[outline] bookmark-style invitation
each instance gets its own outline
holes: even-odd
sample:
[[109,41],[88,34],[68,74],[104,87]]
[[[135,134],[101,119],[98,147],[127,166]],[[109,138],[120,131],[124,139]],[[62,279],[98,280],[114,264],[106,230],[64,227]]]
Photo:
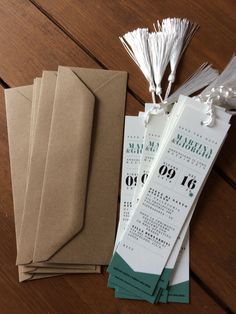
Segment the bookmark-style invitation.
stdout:
[[[136,117],[126,117],[124,139],[121,195],[120,218],[113,255],[108,268],[109,276],[108,287],[115,289],[115,297],[136,300],[145,300],[151,303],[166,303],[171,302],[188,303],[190,298],[189,289],[189,225],[201,192],[227,135],[230,124],[231,113],[227,110],[234,107],[232,100],[235,94],[231,84],[236,82],[233,72],[236,66],[236,60],[234,56],[226,68],[220,75],[210,65],[204,64],[177,90],[171,94],[178,62],[198,26],[186,20],[173,18],[158,21],[154,33],[149,33],[148,29],[138,29],[119,38],[129,55],[141,70],[148,81],[153,103],[145,104],[145,112]],[[139,139],[140,155],[136,157],[136,162],[131,168],[127,161],[133,157],[128,156],[126,147],[130,137]],[[168,64],[170,64],[169,84],[165,93],[162,92],[161,81]],[[205,87],[200,95],[193,97],[187,97]],[[125,207],[126,201],[129,206]]]
[[205,127],[202,123],[205,118],[206,105],[185,97],[181,97],[177,105],[179,107],[171,122],[172,127],[167,124],[166,138],[160,145],[153,168],[148,177],[141,197],[112,259],[109,269],[110,273],[126,281],[128,275],[130,286],[134,287],[148,294],[153,294],[178,236],[191,209],[207,174],[228,131],[229,124],[219,119],[213,128]]

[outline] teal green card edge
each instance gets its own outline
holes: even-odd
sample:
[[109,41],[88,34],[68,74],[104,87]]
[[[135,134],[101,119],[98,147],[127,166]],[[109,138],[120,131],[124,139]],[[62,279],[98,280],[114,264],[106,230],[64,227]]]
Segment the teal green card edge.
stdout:
[[160,296],[159,300],[156,301],[157,304],[158,302],[161,303],[167,303],[168,301],[168,290],[166,289],[164,290],[162,290],[162,292]]
[[108,288],[116,289],[116,287],[112,280],[112,276],[110,275],[109,274],[108,281],[108,286],[107,284]]
[[141,302],[142,298],[139,297],[132,294],[128,294],[128,293],[117,290],[115,292],[115,297],[119,299],[123,299],[136,300],[140,300]]
[[[160,301],[162,303],[167,303],[168,293],[167,289],[168,285],[169,278],[172,270],[170,269],[165,269],[163,272],[159,281],[153,295],[156,303]],[[123,289],[120,287],[117,288],[112,280],[111,275],[109,275],[108,283],[108,287],[110,288],[117,289],[115,290],[120,292],[116,294],[122,296],[122,298],[126,298],[129,299],[132,297],[130,296],[134,297],[131,299],[141,299],[141,296],[139,296],[133,295],[132,294],[132,292],[128,291],[125,289]],[[158,293],[160,288],[163,290],[161,291],[163,291],[161,295]],[[160,299],[159,301],[158,299],[158,294]],[[156,295],[156,300],[155,298]]]
[[190,301],[190,282],[188,281],[187,281],[174,285],[170,286],[168,294],[168,302],[179,303],[189,303]]
[[[142,300],[147,301],[142,298],[129,293],[122,289],[123,290],[119,290],[119,287],[115,292],[115,297],[121,299],[139,300],[141,301]],[[159,293],[158,298],[160,297],[162,293],[162,289],[160,289]],[[153,302],[149,302],[153,304],[155,303]]]
[[[159,300],[154,303],[156,303],[160,302],[161,303],[184,303],[188,304],[190,300],[189,299],[189,281],[187,281],[182,283],[175,285],[169,287],[168,290],[163,290],[161,289],[159,293]],[[115,297],[118,298],[122,299],[139,300],[143,300],[142,298],[129,293],[129,292],[119,288],[117,288],[115,293]]]
[[115,288],[115,289],[119,288],[126,291],[127,292],[137,296],[143,300],[145,300],[149,302],[150,303],[154,303],[161,288],[158,288],[160,289],[156,291],[157,295],[150,295],[142,291],[138,288],[137,287],[133,287],[132,284],[131,284],[123,279],[120,278],[112,275],[110,281]]
[[122,259],[120,255],[116,252],[113,256],[111,261],[107,270],[111,275],[118,277],[126,282],[130,284],[130,286],[135,287],[142,291],[151,295],[154,293],[157,283],[160,279],[160,275],[149,274],[140,272],[137,272],[133,271],[131,267]]
[[163,289],[167,289],[171,274],[173,270],[173,269],[168,268],[164,268],[164,269],[159,280],[160,287]]

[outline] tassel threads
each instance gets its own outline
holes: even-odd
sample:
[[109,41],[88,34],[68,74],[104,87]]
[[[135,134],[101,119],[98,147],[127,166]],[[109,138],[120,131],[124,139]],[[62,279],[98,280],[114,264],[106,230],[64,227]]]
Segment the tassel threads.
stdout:
[[176,39],[172,47],[170,58],[170,64],[171,72],[168,78],[169,83],[166,91],[165,100],[169,96],[173,82],[175,81],[176,71],[180,60],[183,54],[190,42],[192,38],[198,29],[200,27],[195,23],[191,22],[185,18],[184,19],[178,18],[167,18],[162,21],[162,25],[158,20],[157,25],[159,30],[165,33],[176,34]]
[[139,28],[131,32],[126,33],[123,37],[119,37],[124,47],[130,56],[140,69],[149,83],[149,90],[152,94],[153,102],[157,102],[155,100],[155,86],[152,68],[150,60],[148,41],[149,35],[148,29],[144,28]]
[[138,66],[143,73],[145,77],[149,83],[149,90],[152,94],[152,99],[154,103],[156,103],[155,94],[159,96],[161,102],[163,102],[162,95],[161,82],[165,71],[170,59],[171,50],[175,40],[175,34],[169,34],[161,32],[153,33],[149,33],[147,28],[140,29],[140,28],[126,34],[120,38],[121,42],[129,55]]
[[170,55],[175,39],[175,34],[159,32],[154,32],[149,34],[148,45],[149,43],[149,48],[151,63],[153,71],[155,84],[156,88],[155,92],[159,97],[161,101],[162,103],[163,101],[161,94],[162,93],[161,82],[167,66],[170,60]]
[[[155,95],[158,95],[162,104],[166,100],[170,93],[172,85],[175,79],[176,70],[180,59],[183,53],[197,29],[198,29],[198,25],[187,20],[188,19],[172,18],[167,18],[160,23],[158,20],[156,24],[158,29],[154,26],[156,32],[150,34],[147,28],[139,28],[120,37],[121,42],[129,55],[138,66],[149,83],[149,90],[152,94],[152,99],[155,104],[156,102]],[[164,100],[163,101],[161,83],[167,66],[170,61],[171,72],[168,79],[169,81],[168,87],[166,91]]]
[[167,98],[166,103],[170,104],[174,103],[178,98],[180,94],[182,94],[186,96],[188,96],[207,86],[211,83],[216,80],[219,75],[218,71],[206,62],[199,67],[173,94]]

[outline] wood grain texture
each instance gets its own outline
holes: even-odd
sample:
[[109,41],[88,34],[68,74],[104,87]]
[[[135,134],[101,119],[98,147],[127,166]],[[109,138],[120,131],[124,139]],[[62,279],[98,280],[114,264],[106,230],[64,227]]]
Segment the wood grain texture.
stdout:
[[[171,16],[186,17],[200,25],[200,29],[193,39],[178,68],[176,86],[178,86],[194,71],[204,62],[212,63],[217,69],[222,70],[232,56],[235,51],[236,35],[236,2],[232,0],[221,1],[187,0],[176,1],[170,0],[155,0],[141,1],[137,0],[127,1],[96,1],[58,0],[60,1],[32,0],[42,8],[54,19],[77,41],[83,46],[97,59],[106,67],[110,69],[119,69],[129,71],[129,87],[145,102],[150,102],[151,100],[148,90],[148,85],[142,74],[123,48],[118,37],[138,27],[148,27],[153,30],[152,25],[156,20]],[[234,139],[236,119],[234,119],[234,132],[231,131],[227,141],[217,161],[217,165],[221,167],[227,175],[236,182],[236,148],[234,144]],[[230,163],[228,162],[231,155]]]
[[[198,13],[204,35],[198,35],[181,65],[179,81],[207,58],[221,68],[232,53],[232,39],[235,35],[231,30],[235,19],[234,2],[226,1],[222,12],[229,14],[229,19],[224,23],[223,28],[227,35],[225,47],[219,49],[221,41],[213,34],[213,45],[206,45],[210,40],[208,25],[213,32],[213,25],[217,28],[219,37],[223,36],[220,29],[218,18],[223,18],[219,12],[221,1],[215,1],[212,16],[200,7],[201,1],[188,4],[185,0],[177,5],[175,1],[150,2],[117,1],[113,2],[105,1],[38,1],[50,15],[75,37],[75,41],[70,38],[34,6],[28,1],[2,0],[0,14],[0,56],[3,61],[0,68],[0,77],[11,86],[18,86],[32,83],[33,78],[40,75],[43,69],[55,70],[59,64],[77,66],[99,68],[102,62],[110,69],[121,69],[130,71],[129,87],[142,99],[148,99],[146,83],[139,72],[131,62],[117,39],[118,35],[139,26],[146,25],[150,26],[154,19],[170,15],[187,16],[195,20],[194,14]],[[196,282],[192,281],[191,306],[177,305],[152,306],[143,302],[115,300],[111,289],[106,289],[107,281],[107,274],[97,275],[66,276],[23,284],[17,283],[17,271],[14,265],[16,255],[10,177],[5,114],[2,89],[0,89],[0,235],[0,313],[8,313],[23,313],[145,313],[182,313],[186,311],[193,313],[222,313],[223,311]],[[236,222],[235,203],[235,191],[219,176],[214,172],[210,177],[198,205],[192,228],[192,269],[203,282],[231,308],[236,310],[234,298],[235,280],[235,241],[233,237]],[[234,170],[235,161],[234,128],[222,151],[220,165],[225,173],[234,178]],[[128,92],[126,114],[136,114],[143,106]],[[90,56],[88,52],[94,54],[100,63]],[[207,10],[211,4],[206,4]],[[209,17],[209,22],[203,20]]]
[[236,285],[236,268],[235,259],[236,253],[235,236],[234,238],[235,231],[236,213],[235,215],[236,194],[234,189],[230,187],[213,171],[208,180],[198,203],[191,225],[191,268],[203,282],[223,300],[228,304],[230,308],[236,310],[236,301],[235,297]]

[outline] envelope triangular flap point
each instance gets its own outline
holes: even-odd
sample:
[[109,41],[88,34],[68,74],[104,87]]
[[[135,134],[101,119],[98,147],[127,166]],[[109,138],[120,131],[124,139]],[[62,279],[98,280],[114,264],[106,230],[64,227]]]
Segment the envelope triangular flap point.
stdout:
[[[76,77],[78,81],[82,81],[95,96],[95,113],[93,126],[88,184],[86,204],[83,229],[75,235],[76,231],[75,225],[72,233],[70,229],[74,219],[72,220],[65,212],[68,206],[59,202],[51,204],[54,211],[51,219],[48,211],[48,207],[43,204],[45,196],[42,199],[42,208],[45,206],[44,217],[41,223],[41,217],[38,222],[44,227],[39,231],[39,235],[35,251],[34,262],[46,260],[50,263],[75,263],[101,265],[107,265],[111,257],[114,243],[116,223],[117,203],[119,184],[119,175],[121,158],[121,152],[123,129],[123,121],[126,95],[127,73],[122,71],[94,70],[95,69],[72,68],[59,67],[59,72],[58,76],[63,73],[66,78],[62,81],[69,80],[69,72],[72,73],[71,77]],[[50,205],[50,195],[49,174],[49,161],[51,159],[56,171],[55,163],[59,155],[63,159],[62,154],[58,154],[60,147],[55,150],[55,158],[49,157],[52,145],[56,147],[53,134],[58,137],[58,142],[61,142],[61,135],[66,138],[61,145],[65,142],[69,140],[69,136],[65,137],[60,130],[53,132],[56,114],[55,110],[53,116],[48,155],[48,161],[46,166],[44,192],[48,195],[48,205]],[[73,199],[71,192],[73,189],[68,182],[70,179],[72,186],[77,186],[76,191],[78,197],[78,181],[73,183],[74,171],[70,170],[69,175],[64,173],[65,187],[69,198]],[[86,129],[88,126],[88,122],[84,117],[82,122],[77,121],[77,125],[82,124]],[[68,156],[68,167],[73,169],[72,165],[71,152]],[[59,222],[56,227],[51,228],[56,214]],[[57,242],[45,246],[45,243],[52,237]],[[77,132],[76,141],[82,136],[84,129]],[[70,88],[72,82],[64,82],[66,88]],[[76,158],[77,164],[83,160],[77,154]],[[81,96],[74,97],[72,89],[70,95],[70,100]],[[51,183],[55,192],[54,183],[58,180],[54,178]],[[66,234],[62,233],[67,228],[71,233]],[[78,204],[73,203],[74,208],[78,209]],[[60,189],[57,189],[56,195],[60,194]],[[59,205],[63,210],[58,210]],[[70,142],[74,143],[75,139]],[[46,229],[46,233],[42,232]]]
[[76,75],[69,69],[64,67],[60,67],[58,73],[53,112],[44,180],[41,203],[33,260],[37,262],[47,260],[58,250],[81,230],[83,226],[84,210],[86,198],[88,170],[94,106],[94,96]]

